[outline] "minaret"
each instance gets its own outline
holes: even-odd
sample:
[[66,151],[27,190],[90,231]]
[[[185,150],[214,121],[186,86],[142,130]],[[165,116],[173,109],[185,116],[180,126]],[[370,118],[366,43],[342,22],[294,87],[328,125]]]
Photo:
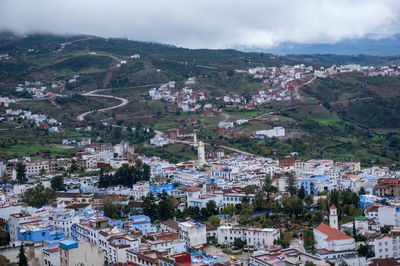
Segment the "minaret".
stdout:
[[194,141],[194,145],[197,145],[197,135],[195,132],[193,135]]
[[338,222],[337,209],[334,204],[330,208],[329,222],[329,226],[338,230]]
[[198,144],[198,163],[199,167],[201,167],[206,164],[205,152],[204,143],[201,141],[199,141]]

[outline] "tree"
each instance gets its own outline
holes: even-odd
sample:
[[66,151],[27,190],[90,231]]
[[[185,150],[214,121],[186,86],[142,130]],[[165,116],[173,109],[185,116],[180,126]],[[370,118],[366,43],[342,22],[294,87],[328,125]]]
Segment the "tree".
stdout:
[[207,208],[201,208],[200,211],[200,213],[204,220],[205,219],[206,219],[211,215]]
[[313,249],[314,245],[314,239],[312,230],[308,229],[305,229],[303,232],[303,236],[304,244],[306,245],[306,249]]
[[273,203],[271,205],[271,210],[275,216],[275,219],[273,219],[274,224],[276,224],[278,221],[277,217],[277,213],[281,211],[282,207],[280,202],[278,201],[273,201]]
[[100,169],[99,183],[99,187],[103,187],[105,188],[110,186],[121,185],[127,186],[129,187],[139,181],[147,181],[150,179],[151,171],[149,165],[143,164],[141,160],[137,160],[135,166],[131,166],[128,164],[124,164],[116,171],[114,175],[108,174],[104,174],[104,170]]
[[319,225],[321,223],[323,219],[323,214],[319,211],[315,210],[312,212],[311,219],[313,224],[315,225]]
[[307,262],[303,265],[308,266],[316,266],[316,264],[310,261],[305,261]]
[[16,178],[20,183],[25,181],[26,179],[26,168],[25,164],[24,164],[20,162],[18,162],[16,166]]
[[213,200],[209,200],[211,201],[207,202],[206,207],[208,211],[211,215],[215,215],[218,214],[217,205],[216,207],[216,202]]
[[208,219],[208,223],[215,227],[218,227],[220,224],[220,219],[216,216],[210,216]]
[[329,195],[330,199],[330,205],[335,205],[338,209],[339,207],[339,199],[340,195],[338,191],[335,189],[331,191]]
[[380,228],[380,232],[383,234],[385,234],[389,233],[390,228],[388,227],[390,226],[385,225],[385,226]]
[[240,238],[235,238],[234,242],[233,243],[234,246],[240,249],[242,249],[246,244],[247,243]]
[[299,198],[297,198],[296,202],[295,202],[293,211],[296,216],[296,218],[303,212],[304,208],[303,200]]
[[245,193],[246,195],[250,194],[254,194],[255,192],[255,187],[253,186],[246,186],[245,189]]
[[311,208],[310,207],[313,203],[313,197],[311,195],[307,195],[306,197],[305,195],[304,201],[307,206],[307,208]]
[[99,174],[99,178],[98,187],[101,188],[106,188],[110,185],[109,182],[109,176],[104,174],[104,168],[102,167],[101,166]]
[[157,206],[155,202],[155,198],[153,194],[154,193],[149,193],[148,195],[142,198],[143,203],[142,208],[142,210],[143,214],[149,216],[153,222],[157,217]]
[[370,254],[369,247],[366,245],[362,245],[362,243],[358,249],[357,248],[358,255],[362,256],[363,257],[368,257]]
[[160,200],[157,207],[158,211],[158,217],[161,221],[165,221],[171,219],[172,217],[173,219],[175,206],[173,204],[172,198],[167,196],[169,195],[164,191],[159,195]]
[[71,165],[69,169],[70,174],[71,173],[74,173],[78,171],[79,169],[78,165],[77,164],[76,160],[72,160]]
[[114,203],[110,200],[112,199],[107,199],[104,204],[102,209],[104,213],[104,217],[105,216],[112,219],[116,219],[120,218],[120,207],[116,204],[112,204]]
[[301,186],[298,192],[298,196],[300,199],[304,199],[306,194],[305,195],[305,190],[304,186]]
[[17,255],[18,259],[18,265],[21,266],[28,266],[28,262],[27,258],[25,254],[24,245],[24,243],[22,243],[19,250],[19,254]]
[[58,176],[54,176],[51,180],[51,186],[53,190],[58,191],[63,191],[67,188],[65,188],[64,179],[61,175],[56,175]]
[[181,218],[185,218],[189,217],[195,220],[198,220],[202,218],[200,212],[200,210],[198,206],[194,207],[193,206],[189,206],[187,209],[186,207],[182,213]]
[[278,190],[277,189],[276,187],[272,185],[272,180],[270,175],[268,174],[264,180],[263,189],[267,194],[267,198],[269,201],[269,193],[274,193]]
[[131,209],[128,204],[125,204],[124,206],[123,204],[122,211],[124,213],[125,217],[128,216],[129,212],[130,214]]
[[365,187],[361,187],[358,193],[360,195],[365,195],[366,193],[365,189],[363,188]]
[[40,177],[41,176],[44,176],[45,172],[46,172],[44,168],[41,168],[39,172]]
[[223,209],[222,213],[228,215],[233,216],[233,214],[237,213],[237,209],[234,205],[230,204],[229,204]]
[[297,181],[295,176],[293,172],[292,172],[288,174],[287,184],[286,187],[286,191],[290,193],[291,195],[295,195],[297,191]]
[[33,207],[40,208],[45,205],[52,204],[54,203],[57,197],[55,192],[53,189],[49,188],[45,188],[42,184],[39,184],[34,187],[29,189],[24,193],[22,198],[24,202],[28,205]]

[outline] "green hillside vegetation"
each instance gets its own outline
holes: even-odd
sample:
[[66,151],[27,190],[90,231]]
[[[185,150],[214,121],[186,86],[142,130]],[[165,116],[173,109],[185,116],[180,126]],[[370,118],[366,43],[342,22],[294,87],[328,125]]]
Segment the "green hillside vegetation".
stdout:
[[24,110],[31,111],[32,113],[41,114],[45,113],[51,118],[53,118],[63,122],[63,125],[67,126],[71,126],[76,124],[76,116],[86,111],[95,110],[108,107],[115,105],[119,103],[119,101],[114,99],[108,99],[96,97],[85,97],[78,95],[74,95],[66,98],[57,98],[55,102],[56,102],[57,106],[53,105],[48,101],[34,101],[20,102],[15,105],[15,109],[20,108]]
[[52,70],[59,71],[65,71],[76,72],[81,71],[85,69],[90,68],[104,69],[109,67],[112,62],[112,58],[105,56],[93,56],[88,55],[84,56],[78,56],[70,58],[50,66],[48,68]]
[[322,79],[317,79],[316,82],[302,89],[304,93],[313,97],[320,101],[324,106],[332,112],[337,114],[340,118],[368,129],[398,129],[400,125],[400,79],[387,77],[366,77],[361,74],[351,74],[336,78]]
[[[223,145],[231,146],[260,155],[279,158],[287,155],[291,152],[297,152],[300,159],[325,158],[340,160],[360,160],[365,165],[374,163],[400,162],[400,78],[369,77],[352,73],[333,78],[319,79],[301,89],[302,101],[268,103],[253,110],[241,109],[239,105],[222,103],[213,99],[217,96],[238,94],[248,99],[258,90],[263,87],[262,83],[244,74],[235,74],[234,69],[246,69],[257,66],[280,66],[284,64],[330,65],[334,64],[357,63],[364,65],[389,64],[400,59],[396,57],[314,55],[275,56],[261,53],[247,53],[229,49],[222,50],[188,49],[162,44],[132,41],[125,39],[105,39],[92,36],[70,36],[34,35],[30,36],[0,39],[0,53],[9,53],[13,59],[0,62],[0,94],[28,98],[26,94],[16,94],[15,85],[26,81],[39,80],[49,88],[53,81],[67,81],[74,75],[80,75],[75,83],[65,82],[65,89],[51,89],[54,93],[70,94],[67,98],[57,97],[54,105],[49,101],[22,101],[12,107],[47,115],[63,122],[63,132],[53,134],[21,121],[21,128],[15,129],[16,122],[0,122],[0,128],[10,130],[0,131],[0,155],[5,159],[21,155],[25,152],[34,157],[46,158],[69,155],[77,150],[58,146],[64,138],[101,137],[104,142],[117,143],[124,138],[134,143],[138,151],[149,156],[155,155],[174,162],[191,159],[196,156],[191,147],[183,144],[173,144],[162,148],[148,147],[148,140],[155,134],[153,130],[165,131],[172,128],[181,127],[189,132],[197,131],[200,138],[208,142],[207,150]],[[193,76],[197,77],[194,89],[205,90],[212,96],[208,102],[223,110],[222,116],[200,112],[186,113],[178,112],[176,104],[149,100],[148,89],[172,80],[176,81],[177,87],[182,88],[184,79]],[[246,137],[233,139],[217,135],[217,124],[223,120],[234,122],[238,119],[252,119],[241,128],[250,132],[284,125],[289,135],[283,139],[256,140]],[[83,92],[108,88],[101,93],[127,98],[129,102],[126,106],[104,113],[98,112],[88,115],[86,121],[78,122],[75,117],[81,113],[119,104],[118,100],[81,96]],[[75,127],[84,127],[91,126],[92,132],[75,132]],[[140,59],[129,59],[132,54],[140,54]],[[120,60],[126,60],[127,64],[116,67]],[[279,121],[270,121],[272,116],[278,117]],[[143,127],[150,128],[150,132],[144,132]],[[140,128],[136,132],[130,128]],[[102,125],[105,120],[109,125]]]

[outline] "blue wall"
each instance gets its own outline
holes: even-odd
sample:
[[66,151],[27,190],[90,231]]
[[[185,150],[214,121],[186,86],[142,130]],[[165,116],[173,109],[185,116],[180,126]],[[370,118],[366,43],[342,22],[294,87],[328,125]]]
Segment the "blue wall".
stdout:
[[17,228],[18,232],[18,240],[29,241],[35,242],[46,241],[61,239],[65,238],[65,237],[64,233],[60,232],[55,232],[51,229],[49,228],[34,230],[35,231],[28,230],[24,233],[20,232],[21,228],[19,227]]

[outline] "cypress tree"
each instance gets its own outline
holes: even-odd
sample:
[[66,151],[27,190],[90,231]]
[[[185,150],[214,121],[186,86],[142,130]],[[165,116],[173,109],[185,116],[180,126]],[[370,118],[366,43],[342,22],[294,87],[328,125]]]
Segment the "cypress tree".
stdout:
[[18,259],[18,265],[21,266],[28,266],[28,262],[27,258],[25,254],[24,245],[24,243],[22,243],[20,247],[19,253],[17,257],[18,257],[19,261]]

